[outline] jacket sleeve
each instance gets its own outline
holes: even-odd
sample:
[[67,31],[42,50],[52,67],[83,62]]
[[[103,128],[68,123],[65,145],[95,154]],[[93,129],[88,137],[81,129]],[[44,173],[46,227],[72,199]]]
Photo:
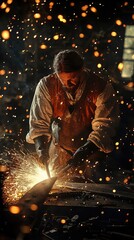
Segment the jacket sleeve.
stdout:
[[51,138],[50,125],[52,114],[52,110],[51,101],[48,89],[46,85],[46,81],[44,77],[43,79],[39,80],[41,81],[37,84],[32,102],[30,110],[29,127],[29,131],[27,135],[26,136],[26,141],[29,143],[34,143],[33,139],[39,136],[46,135],[44,136],[48,136],[48,138]]
[[119,105],[117,100],[115,91],[110,83],[107,83],[106,87],[105,88],[102,93],[98,96],[96,104],[96,107],[95,116],[92,122],[92,130],[93,130],[90,134],[88,138],[88,140],[90,140],[102,151],[106,153],[113,151],[114,147],[113,138],[116,134],[116,131],[118,127],[120,119],[119,112]]

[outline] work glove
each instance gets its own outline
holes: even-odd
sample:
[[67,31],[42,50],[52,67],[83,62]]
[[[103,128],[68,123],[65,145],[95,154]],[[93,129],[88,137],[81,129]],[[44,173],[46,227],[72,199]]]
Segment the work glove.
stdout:
[[98,150],[98,148],[94,143],[89,140],[87,142],[76,150],[72,157],[68,162],[68,164],[74,166],[78,166],[82,164],[83,162],[84,164],[84,160],[85,160],[92,154]]
[[40,164],[44,164],[42,165],[46,164],[47,160],[48,162],[49,157],[48,150],[49,152],[49,147],[50,143],[48,141],[48,137],[44,135],[40,136],[39,136],[35,138],[34,139],[35,147],[37,155],[38,155]]

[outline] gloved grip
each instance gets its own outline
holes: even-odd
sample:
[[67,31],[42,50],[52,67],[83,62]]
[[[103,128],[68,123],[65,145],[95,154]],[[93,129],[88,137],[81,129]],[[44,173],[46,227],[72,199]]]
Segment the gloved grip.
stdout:
[[75,166],[78,166],[82,164],[85,159],[86,161],[86,158],[95,152],[99,150],[97,146],[92,142],[89,139],[87,142],[76,150],[72,157],[68,162],[68,164]]
[[39,136],[35,138],[34,137],[35,147],[36,151],[40,159],[41,158],[46,158],[47,155],[48,157],[48,151],[50,142],[49,144],[48,139],[48,137],[44,135],[40,136]]

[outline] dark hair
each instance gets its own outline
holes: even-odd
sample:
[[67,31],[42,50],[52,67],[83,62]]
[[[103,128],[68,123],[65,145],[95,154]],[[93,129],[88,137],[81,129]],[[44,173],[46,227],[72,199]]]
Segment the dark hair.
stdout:
[[80,70],[83,67],[84,63],[83,58],[81,56],[77,51],[71,50],[62,50],[64,51],[60,51],[54,58],[53,65],[54,70],[57,72],[72,72]]

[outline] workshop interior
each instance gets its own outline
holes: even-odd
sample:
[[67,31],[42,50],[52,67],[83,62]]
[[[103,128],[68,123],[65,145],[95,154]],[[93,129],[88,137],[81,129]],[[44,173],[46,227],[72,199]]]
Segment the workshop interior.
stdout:
[[[120,239],[125,240],[134,239],[134,174],[133,129],[134,117],[133,113],[134,91],[134,10],[133,1],[129,0],[109,1],[105,0],[95,1],[85,0],[81,1],[69,0],[1,0],[0,5],[0,126],[0,240],[102,240]],[[34,144],[27,144],[26,137],[29,126],[29,111],[36,86],[40,79],[53,72],[52,63],[54,55],[65,49],[72,49],[77,50],[83,55],[86,66],[99,76],[109,81],[115,89],[120,109],[120,123],[114,140],[115,146],[114,161],[118,163],[118,171],[113,181],[109,175],[104,179],[100,176],[97,182],[83,179],[80,171],[79,177],[70,180],[67,176],[69,166],[62,166],[56,174],[49,169],[51,175],[48,175],[46,169],[41,167],[38,162]],[[110,166],[114,168],[114,162],[111,162]]]

